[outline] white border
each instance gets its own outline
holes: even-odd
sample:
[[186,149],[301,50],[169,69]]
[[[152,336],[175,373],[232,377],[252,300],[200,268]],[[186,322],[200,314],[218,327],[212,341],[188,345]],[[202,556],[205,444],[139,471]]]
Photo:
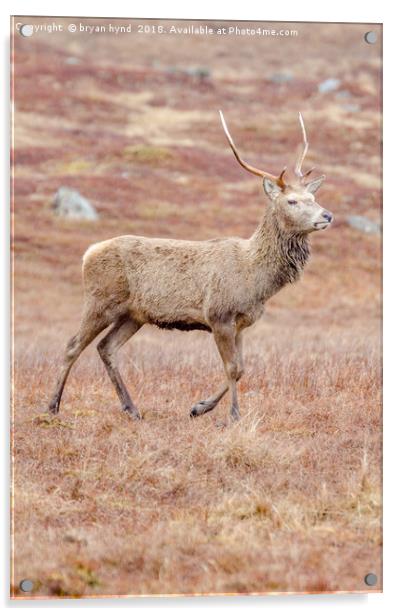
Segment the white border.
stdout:
[[[76,611],[91,608],[112,610],[116,608],[147,612],[162,609],[165,613],[181,608],[195,610],[225,607],[235,614],[243,609],[260,610],[271,609],[283,614],[294,612],[298,615],[339,609],[342,615],[397,613],[396,591],[398,563],[398,510],[397,484],[399,423],[396,384],[398,377],[397,358],[398,282],[397,265],[399,258],[396,250],[399,206],[394,189],[397,172],[398,131],[397,110],[398,101],[397,82],[398,29],[393,2],[364,0],[357,2],[337,0],[328,4],[319,0],[288,0],[270,3],[264,1],[226,4],[217,0],[202,0],[199,5],[181,0],[156,0],[141,4],[118,0],[100,4],[74,0],[53,2],[6,1],[2,3],[0,25],[3,54],[1,76],[1,99],[3,127],[8,125],[8,60],[9,14],[99,16],[110,16],[227,19],[262,19],[282,21],[340,21],[345,22],[384,23],[384,215],[384,490],[384,594],[363,595],[309,595],[303,596],[208,598],[101,600],[80,600],[33,602],[8,602],[8,550],[2,550],[0,577],[2,588],[3,608],[17,610],[30,609],[37,613],[43,609],[72,609]],[[3,161],[0,167],[3,188],[2,254],[1,263],[3,344],[0,390],[5,393],[2,406],[4,443],[8,438],[8,344],[8,301],[9,287],[8,264],[8,130],[4,130],[7,146],[2,148]],[[3,497],[8,495],[8,448],[3,445],[2,449],[6,471],[1,474]],[[5,512],[1,519],[1,533],[2,545],[8,545],[8,516]]]
[[154,0],[150,3],[135,3],[119,0],[113,0],[109,3],[98,3],[73,0],[67,2],[60,0],[56,3],[49,1],[38,1],[32,2],[22,0],[6,3],[11,6],[11,14],[34,15],[59,15],[119,17],[214,19],[252,19],[286,21],[311,21],[382,22],[382,8],[383,2],[373,4],[367,0],[360,3],[350,3],[345,0],[336,0],[330,4],[306,0],[299,2],[292,0],[286,0],[280,3],[276,2],[260,2],[230,3],[227,7],[225,2],[219,1],[204,0],[199,4],[185,2],[184,0],[170,0],[166,2],[159,0]]

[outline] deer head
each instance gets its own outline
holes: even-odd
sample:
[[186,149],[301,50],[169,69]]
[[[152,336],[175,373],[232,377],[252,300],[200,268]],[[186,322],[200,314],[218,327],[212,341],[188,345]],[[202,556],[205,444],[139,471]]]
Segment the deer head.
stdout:
[[263,186],[266,193],[276,214],[280,226],[289,232],[296,233],[306,233],[327,228],[333,220],[332,214],[317,203],[314,196],[325,178],[325,174],[312,180],[308,177],[312,173],[313,168],[304,173],[302,171],[302,165],[308,149],[308,143],[303,118],[299,112],[299,119],[302,131],[303,143],[302,142],[294,170],[295,179],[290,182],[285,181],[286,166],[279,175],[274,175],[256,168],[246,163],[240,156],[232,139],[221,111],[219,111],[223,128],[231,148],[238,162],[249,172],[263,178]]

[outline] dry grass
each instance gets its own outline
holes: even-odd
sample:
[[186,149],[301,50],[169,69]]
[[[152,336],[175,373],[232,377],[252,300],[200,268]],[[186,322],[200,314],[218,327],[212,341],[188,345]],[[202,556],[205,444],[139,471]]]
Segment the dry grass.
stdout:
[[[364,575],[373,570],[381,578],[381,476],[380,237],[363,235],[346,224],[345,215],[355,212],[379,220],[379,47],[363,45],[363,26],[302,26],[301,55],[295,40],[259,42],[270,67],[250,61],[256,48],[251,40],[214,39],[211,46],[198,39],[143,39],[133,67],[129,40],[115,37],[100,46],[93,37],[35,36],[29,43],[18,36],[15,51],[14,347],[13,484],[13,596],[21,597],[18,585],[22,577],[35,580],[35,596],[74,596],[131,594],[365,591]],[[65,342],[77,329],[81,303],[80,258],[90,243],[125,233],[201,239],[222,235],[249,236],[259,220],[264,202],[260,186],[236,165],[219,127],[216,109],[223,107],[236,140],[253,163],[277,171],[289,162],[286,154],[295,152],[298,139],[297,109],[306,117],[311,145],[308,161],[329,174],[319,200],[335,213],[333,229],[312,238],[313,256],[302,280],[270,300],[265,317],[247,332],[245,347],[246,372],[238,387],[243,421],[227,428],[228,399],[207,416],[190,421],[189,408],[220,385],[223,369],[207,333],[162,332],[145,326],[121,354],[122,371],[145,420],[136,424],[120,413],[115,394],[93,347],[84,354],[72,372],[59,417],[50,420],[45,412]],[[61,184],[76,188],[92,201],[102,216],[97,223],[65,221],[52,217],[51,197]],[[317,83],[329,76],[338,76],[359,112],[345,111],[342,100],[317,93]],[[180,70],[189,66],[210,66],[211,77],[199,83]],[[273,84],[268,77],[289,67],[295,79],[288,84]],[[340,59],[336,54],[337,39],[348,54]]]
[[83,358],[69,382],[61,415],[52,420],[43,412],[52,384],[55,365],[53,357],[38,352],[32,365],[32,352],[17,364],[15,436],[15,581],[27,577],[36,579],[36,595],[76,596],[98,594],[226,593],[237,592],[363,590],[363,577],[369,570],[380,571],[380,449],[379,358],[373,341],[344,341],[334,336],[323,342],[323,352],[314,354],[315,343],[303,329],[294,341],[272,329],[249,341],[247,374],[240,388],[243,418],[238,425],[224,427],[228,402],[207,416],[193,421],[187,416],[191,403],[216,388],[221,377],[207,334],[144,333],[125,355],[125,375],[144,416],[143,422],[132,422],[120,413],[117,400],[99,363],[94,357]]

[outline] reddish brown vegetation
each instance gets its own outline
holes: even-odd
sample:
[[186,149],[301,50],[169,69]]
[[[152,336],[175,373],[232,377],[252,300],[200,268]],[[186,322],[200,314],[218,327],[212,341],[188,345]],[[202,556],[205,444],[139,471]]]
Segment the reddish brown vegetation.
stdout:
[[[56,35],[16,40],[15,60],[14,307],[14,530],[13,595],[22,577],[35,579],[34,595],[78,596],[113,594],[365,590],[364,575],[372,570],[381,577],[380,272],[380,237],[364,235],[346,225],[345,215],[357,212],[378,221],[380,213],[379,154],[379,50],[363,44],[361,26],[302,26],[301,39],[271,40],[199,39],[141,38],[109,37],[100,46],[94,37]],[[276,173],[294,158],[299,137],[296,111],[303,111],[311,144],[308,162],[329,176],[319,200],[336,215],[333,228],[312,238],[313,256],[301,282],[281,292],[268,304],[264,319],[248,332],[245,351],[247,370],[239,386],[243,419],[237,426],[223,428],[228,401],[200,420],[189,420],[190,405],[216,389],[223,377],[219,359],[206,333],[163,332],[145,327],[121,354],[124,376],[145,420],[135,424],[120,414],[117,400],[93,347],[82,356],[67,385],[61,416],[50,421],[45,411],[64,344],[79,324],[81,295],[80,258],[89,243],[125,233],[202,239],[219,235],[250,235],[266,203],[259,182],[245,174],[234,161],[216,115],[221,106],[247,161]],[[96,223],[65,222],[52,216],[51,197],[61,184],[76,188],[96,205],[102,218]],[[319,95],[316,85],[333,71],[361,111],[351,113],[334,94]],[[201,82],[169,67],[208,65],[212,75]],[[269,74],[290,69],[295,79],[287,84],[271,83]],[[347,50],[346,62],[336,55],[336,37]],[[263,65],[252,58],[266,53]]]

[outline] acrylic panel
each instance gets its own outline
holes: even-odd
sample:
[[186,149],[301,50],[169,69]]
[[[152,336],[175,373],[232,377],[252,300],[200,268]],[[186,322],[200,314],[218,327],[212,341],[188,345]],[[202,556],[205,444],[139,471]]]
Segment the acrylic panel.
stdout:
[[11,596],[16,599],[172,595],[236,595],[289,593],[382,592],[381,227],[382,24],[249,22],[16,16],[11,19],[12,169],[12,461]]

